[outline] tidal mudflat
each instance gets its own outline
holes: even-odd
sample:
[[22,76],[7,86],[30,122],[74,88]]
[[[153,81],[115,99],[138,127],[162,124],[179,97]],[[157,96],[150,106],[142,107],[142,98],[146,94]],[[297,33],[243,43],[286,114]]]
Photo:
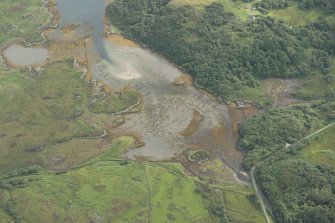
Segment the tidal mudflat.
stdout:
[[[191,149],[207,149],[213,157],[223,157],[227,151],[227,162],[235,168],[239,169],[242,156],[241,152],[236,149],[236,137],[227,106],[209,94],[181,81],[185,75],[182,71],[163,57],[148,49],[122,43],[119,37],[105,40],[105,47],[111,61],[103,60],[96,64],[94,68],[95,78],[105,81],[113,88],[121,88],[132,84],[143,96],[143,107],[140,112],[127,115],[125,124],[114,130],[118,134],[133,134],[139,137],[143,142],[144,146],[129,150],[125,155],[131,159],[146,159],[156,161],[173,159],[185,151]],[[176,86],[176,81],[182,83]]]

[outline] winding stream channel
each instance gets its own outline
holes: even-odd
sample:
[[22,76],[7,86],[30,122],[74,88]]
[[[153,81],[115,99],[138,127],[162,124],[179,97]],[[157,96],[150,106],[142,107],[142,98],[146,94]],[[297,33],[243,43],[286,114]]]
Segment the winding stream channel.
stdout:
[[[104,16],[105,0],[57,0],[62,20],[60,27],[76,22],[81,24],[80,32],[92,32],[94,47],[98,58],[92,66],[93,78],[107,82],[112,89],[120,89],[126,86],[130,85],[137,89],[143,97],[143,104],[140,112],[126,115],[126,123],[113,130],[117,134],[130,134],[135,135],[145,143],[143,147],[130,149],[125,155],[130,159],[143,159],[155,161],[170,160],[177,157],[188,149],[204,149],[210,152],[211,158],[220,158],[239,174],[242,170],[241,166],[242,154],[237,148],[236,119],[243,119],[243,114],[239,109],[229,107],[204,91],[194,88],[190,77],[182,72],[173,64],[163,57],[146,48],[142,47],[131,41],[123,39],[120,35],[115,38],[106,38],[104,31]],[[173,83],[182,81],[183,84],[177,85]]]

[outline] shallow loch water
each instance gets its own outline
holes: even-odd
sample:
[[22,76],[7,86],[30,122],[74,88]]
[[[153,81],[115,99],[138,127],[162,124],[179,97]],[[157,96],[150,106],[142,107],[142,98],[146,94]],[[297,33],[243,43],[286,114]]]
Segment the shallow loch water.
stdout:
[[103,40],[104,36],[104,26],[105,4],[105,0],[56,0],[61,16],[61,21],[60,28],[64,27],[65,25],[70,24],[76,22],[81,22],[81,27],[78,32],[86,34],[91,32],[90,28],[93,28],[92,32],[95,48],[100,56],[101,58],[106,58],[107,54],[106,54]]
[[[229,151],[229,164],[239,169],[242,156],[240,152],[235,149],[235,137],[227,106],[220,102],[210,95],[196,89],[192,86],[186,85],[177,86],[173,84],[176,80],[180,80],[184,74],[173,64],[164,58],[148,49],[120,44],[120,41],[106,41],[105,46],[111,62],[103,60],[95,66],[95,78],[107,81],[112,88],[120,88],[129,85],[134,86],[144,97],[143,108],[141,112],[127,115],[125,124],[115,130],[119,133],[129,134],[133,133],[139,136],[145,144],[143,147],[134,149],[127,152],[126,156],[131,159],[144,158],[151,160],[164,160],[172,158],[180,154],[188,149],[205,149],[210,151],[213,157],[222,157],[225,151]],[[192,123],[196,119],[195,114],[201,118],[196,124]],[[193,131],[188,131],[191,125]],[[183,134],[186,131],[191,134]]]
[[188,149],[203,149],[208,150],[213,158],[221,158],[225,157],[228,164],[236,169],[240,169],[242,153],[236,149],[236,136],[228,107],[209,94],[199,90],[188,84],[176,86],[174,82],[181,80],[185,76],[176,66],[160,55],[150,50],[138,46],[137,44],[116,35],[107,39],[103,37],[104,23],[104,1],[76,0],[57,0],[63,18],[62,25],[68,24],[76,20],[82,23],[92,22],[95,47],[100,56],[100,60],[93,67],[93,74],[96,79],[105,81],[114,89],[119,89],[132,84],[143,96],[143,106],[141,112],[125,115],[126,123],[114,130],[115,135],[132,134],[138,136],[144,143],[143,147],[131,149],[125,155],[131,159],[145,158],[151,160],[166,160],[174,158]]
[[7,48],[3,51],[3,55],[6,60],[10,65],[17,66],[21,66],[40,65],[44,63],[45,63],[48,57],[48,50],[44,48],[32,47],[25,47],[21,45],[14,43]]

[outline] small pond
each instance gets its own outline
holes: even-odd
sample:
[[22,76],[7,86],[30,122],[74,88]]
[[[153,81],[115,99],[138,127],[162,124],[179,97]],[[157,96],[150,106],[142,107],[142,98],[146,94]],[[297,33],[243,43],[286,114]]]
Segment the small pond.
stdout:
[[15,66],[21,66],[40,65],[44,63],[45,63],[48,57],[48,50],[44,48],[30,47],[25,47],[21,45],[14,43],[7,48],[3,51],[3,55],[6,60],[10,65]]

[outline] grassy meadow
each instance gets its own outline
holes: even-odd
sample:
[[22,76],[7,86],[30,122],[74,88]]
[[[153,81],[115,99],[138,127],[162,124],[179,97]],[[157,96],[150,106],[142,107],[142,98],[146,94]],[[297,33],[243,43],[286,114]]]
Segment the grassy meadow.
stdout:
[[[294,5],[284,9],[280,9],[270,10],[267,16],[270,16],[275,17],[282,20],[288,24],[292,26],[297,26],[301,25],[302,26],[307,24],[310,23],[316,22],[323,14],[322,10],[316,9],[310,9],[308,10],[299,8],[298,5]],[[323,16],[323,19],[335,19],[335,17],[333,16]]]
[[[98,112],[109,113],[109,109],[112,105],[115,112],[121,111],[137,102],[139,97],[136,91],[132,90],[126,91],[121,95],[105,95],[100,92],[93,94],[95,86],[80,79],[82,71],[73,68],[72,61],[57,61],[49,64],[41,73],[13,70],[0,74],[0,113],[1,145],[0,158],[1,162],[0,175],[14,169],[36,164],[43,166],[54,166],[62,162],[60,166],[67,167],[96,155],[106,148],[106,144],[95,138],[104,134],[103,126],[98,126],[95,122],[96,116],[90,112],[90,106],[95,104],[95,98],[104,95],[104,100],[99,102],[102,107]],[[116,118],[110,117],[109,122]],[[99,148],[94,150],[90,148]]]
[[318,134],[318,135],[313,137],[310,144],[305,148],[304,148],[303,152],[305,156],[308,160],[314,164],[325,164],[330,166],[335,167],[335,137],[334,139],[335,133],[335,126],[333,126]]
[[4,42],[13,37],[19,37],[23,38],[28,42],[40,42],[44,39],[41,37],[40,30],[49,20],[50,16],[46,8],[40,6],[45,3],[41,0],[2,0],[0,3],[0,45]]
[[254,193],[250,187],[222,183],[216,184],[209,184],[205,182],[200,182],[194,178],[187,175],[181,165],[177,163],[160,163],[129,161],[123,160],[121,154],[135,142],[133,138],[124,136],[116,139],[106,152],[72,169],[53,173],[41,171],[26,176],[24,171],[6,176],[0,180],[0,215],[4,222],[99,222],[200,222],[204,223],[212,221],[217,223],[219,218],[211,213],[210,207],[212,203],[219,202],[223,203],[229,219],[233,222],[251,222],[260,223],[265,221],[260,209],[254,207],[247,196]]
[[[244,21],[248,20],[249,14],[249,9],[251,5],[250,3],[246,3],[243,1],[237,0],[239,1],[227,0],[172,0],[172,4],[174,4],[178,6],[183,5],[190,5],[199,10],[202,10],[204,7],[209,5],[214,2],[218,2],[223,4],[225,8],[226,11],[229,12],[233,13],[238,16]],[[257,14],[259,13],[254,11],[253,14]]]
[[258,205],[260,204],[255,204],[250,200],[250,196],[255,195],[253,188],[243,185],[238,185],[229,183],[217,182],[214,188],[220,188],[220,191],[216,191],[217,197],[223,201],[226,208],[228,217],[231,222],[249,222],[266,223],[266,220],[262,211]]

